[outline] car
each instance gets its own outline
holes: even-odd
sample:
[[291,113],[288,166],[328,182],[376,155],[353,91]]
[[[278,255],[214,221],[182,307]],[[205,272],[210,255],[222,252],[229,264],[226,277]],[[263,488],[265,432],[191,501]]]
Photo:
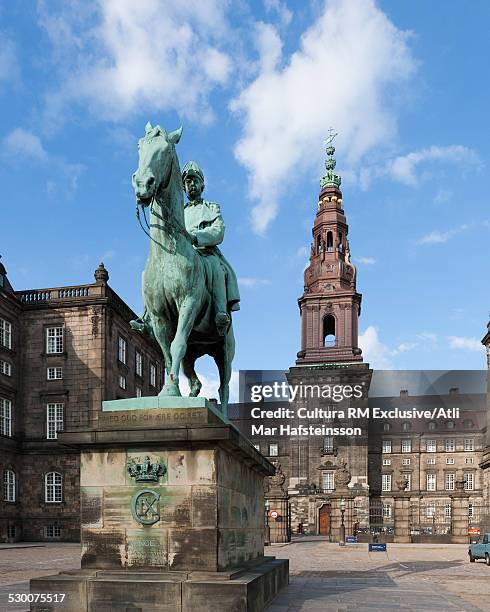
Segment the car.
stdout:
[[476,559],[485,559],[486,564],[490,567],[490,533],[488,533],[479,536],[475,543],[470,544],[468,551],[469,558],[470,562],[475,562]]

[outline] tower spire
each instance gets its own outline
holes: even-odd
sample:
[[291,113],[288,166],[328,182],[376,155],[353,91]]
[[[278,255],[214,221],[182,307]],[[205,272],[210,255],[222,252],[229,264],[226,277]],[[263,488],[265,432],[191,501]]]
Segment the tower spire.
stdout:
[[321,188],[317,210],[312,230],[313,242],[311,246],[310,261],[304,275],[304,294],[298,299],[301,315],[301,350],[298,354],[297,365],[328,363],[332,364],[362,362],[362,353],[358,345],[358,323],[362,296],[356,290],[356,269],[351,260],[351,253],[348,238],[348,226],[342,204],[342,194],[340,190],[341,177],[334,172],[336,166],[334,140],[337,135],[331,127],[326,142],[326,173],[320,182]]
[[338,133],[334,132],[333,128],[329,127],[329,133],[325,141],[326,160],[325,161],[326,174],[320,179],[320,185],[322,190],[328,187],[333,187],[339,189],[341,184],[341,176],[334,173],[336,165],[336,160],[334,156],[336,150],[333,142]]

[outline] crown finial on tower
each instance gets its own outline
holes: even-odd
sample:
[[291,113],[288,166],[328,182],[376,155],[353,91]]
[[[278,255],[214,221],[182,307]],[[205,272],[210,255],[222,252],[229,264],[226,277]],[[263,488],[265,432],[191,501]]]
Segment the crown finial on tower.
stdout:
[[332,127],[330,127],[328,136],[325,141],[327,157],[325,163],[326,173],[320,180],[320,185],[322,190],[328,187],[332,187],[339,188],[341,183],[341,177],[334,172],[336,165],[336,160],[334,156],[335,152],[335,147],[333,146],[333,142],[338,133],[335,133]]

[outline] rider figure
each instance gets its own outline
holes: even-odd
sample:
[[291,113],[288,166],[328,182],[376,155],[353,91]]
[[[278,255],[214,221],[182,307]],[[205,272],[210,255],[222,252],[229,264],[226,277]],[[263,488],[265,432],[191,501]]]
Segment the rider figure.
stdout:
[[[203,258],[209,287],[215,308],[215,322],[219,336],[225,335],[231,321],[230,312],[240,310],[240,297],[236,276],[232,268],[220,251],[217,245],[223,241],[225,228],[218,203],[203,200],[201,196],[205,186],[203,173],[199,166],[193,161],[189,161],[184,167],[182,173],[183,186],[188,198],[184,211],[186,229],[190,236],[194,246]],[[142,316],[138,319],[130,322],[132,328],[142,332],[153,334],[146,309]]]
[[184,211],[186,231],[190,234],[194,247],[203,256],[210,289],[215,307],[215,321],[219,335],[225,335],[231,320],[229,312],[239,310],[240,298],[236,276],[232,268],[220,251],[217,245],[223,242],[225,227],[218,204],[204,200],[201,196],[204,189],[204,176],[202,171],[195,161],[189,161],[184,167],[182,173],[183,186],[188,198]]

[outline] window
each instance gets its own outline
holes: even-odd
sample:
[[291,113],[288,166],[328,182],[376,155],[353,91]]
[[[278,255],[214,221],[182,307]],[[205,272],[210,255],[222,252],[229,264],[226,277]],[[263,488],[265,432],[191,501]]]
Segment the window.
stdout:
[[426,507],[426,518],[434,519],[436,515],[436,507],[432,505]]
[[445,490],[452,491],[454,490],[455,481],[455,477],[454,473],[446,473],[445,476]]
[[429,452],[436,452],[437,449],[436,440],[432,439],[428,439],[427,441],[426,439],[426,451]]
[[447,457],[446,460],[446,464],[454,464],[455,462],[454,457]]
[[402,425],[402,430],[405,431],[409,431],[411,428],[411,424],[408,422],[404,422]]
[[446,427],[449,429],[453,429],[455,428],[455,424],[454,421],[449,421],[446,423]]
[[46,329],[46,352],[49,354],[57,354],[63,352],[63,327],[51,327]]
[[142,354],[137,351],[136,350],[135,359],[135,367],[136,375],[140,376],[141,378],[143,375],[143,358]]
[[391,429],[391,424],[389,423],[384,423],[383,426],[383,430],[386,431],[390,431]]
[[2,374],[6,376],[11,376],[11,365],[10,363],[3,360],[0,360],[0,374]]
[[404,453],[410,453],[412,449],[412,444],[411,439],[403,439],[401,445],[401,452]]
[[1,345],[11,350],[12,338],[12,327],[10,323],[4,319],[0,319],[0,345]]
[[269,456],[278,456],[278,444],[276,443],[273,443],[269,444]]
[[125,376],[121,375],[119,375],[119,387],[124,390],[126,389],[126,380]]
[[445,451],[448,452],[454,452],[455,450],[455,439],[446,439],[445,442]]
[[474,490],[474,474],[472,473],[465,473],[464,476],[464,489],[468,491]]
[[474,514],[474,508],[473,503],[470,502],[468,505],[468,516],[469,518],[473,518]]
[[324,437],[323,446],[323,451],[327,453],[332,453],[334,449],[334,438],[330,436],[328,437]]
[[411,491],[411,474],[409,473],[403,473],[402,476],[406,483],[407,481],[406,491]]
[[410,458],[402,458],[402,465],[410,465],[411,461]]
[[61,527],[58,525],[48,525],[46,528],[46,537],[49,538],[60,538],[61,536]]
[[444,509],[444,514],[445,518],[451,518],[452,514],[452,507],[450,503],[446,503]]
[[45,475],[45,502],[50,503],[57,503],[62,502],[63,487],[62,482],[62,474],[55,472],[50,472]]
[[48,403],[47,406],[47,439],[57,439],[58,435],[57,434],[58,431],[63,431],[64,427],[64,403]]
[[119,337],[118,342],[118,360],[124,364],[126,364],[127,348],[127,343],[125,339],[121,337]]
[[8,436],[12,436],[12,412],[11,401],[5,398],[0,398],[0,435]]
[[472,457],[465,457],[465,464],[473,464],[474,462],[474,458]]
[[466,420],[463,423],[464,428],[471,429],[474,425],[473,421],[470,419]]
[[383,440],[382,445],[382,452],[385,453],[391,453],[392,451],[392,445],[391,440]]
[[431,457],[427,458],[427,464],[430,465],[435,465],[436,463],[436,458],[434,457]]
[[383,458],[383,464],[384,466],[391,465],[391,459],[387,458]]
[[47,380],[59,380],[63,378],[63,368],[61,367],[48,367],[47,370]]
[[14,471],[10,469],[6,469],[4,472],[4,501],[9,502],[16,502],[16,476]]
[[136,387],[136,397],[138,398],[142,397],[142,389],[140,387]]
[[468,452],[470,451],[474,451],[474,439],[472,438],[470,439],[465,439],[464,442],[464,451]]
[[392,517],[392,508],[391,504],[383,504],[383,518],[387,518],[388,519]]
[[156,365],[154,364],[150,364],[150,384],[152,387],[156,387]]
[[336,344],[336,323],[335,318],[332,314],[327,314],[323,320],[323,341],[325,347],[334,347]]
[[322,472],[322,487],[324,491],[330,492],[334,490],[334,472]]
[[429,422],[428,425],[428,430],[431,431],[435,430],[436,428],[436,423],[434,422]]
[[16,526],[14,525],[8,525],[7,530],[7,537],[10,539],[12,539],[16,537]]
[[436,491],[436,474],[430,473],[429,472],[426,476],[426,487],[427,491]]
[[392,489],[392,475],[390,474],[382,474],[382,491],[391,491]]

